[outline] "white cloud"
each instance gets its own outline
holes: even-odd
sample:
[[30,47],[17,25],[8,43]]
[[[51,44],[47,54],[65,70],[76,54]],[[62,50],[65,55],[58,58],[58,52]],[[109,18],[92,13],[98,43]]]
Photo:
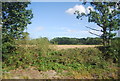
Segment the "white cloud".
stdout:
[[68,8],[70,9],[66,10],[66,13],[72,14],[71,15],[75,13],[75,11],[79,11],[81,13],[86,13],[86,10],[84,6],[82,5],[76,5],[72,8]]
[[68,8],[70,9],[66,10],[66,13],[68,13],[72,15],[73,13],[74,15],[75,10],[72,8]]
[[93,12],[94,10],[95,9],[91,6],[89,6],[86,8],[82,5],[76,5],[72,8],[68,8],[70,9],[66,10],[66,13],[71,14],[71,15],[75,13],[75,11],[79,11],[80,15],[82,13],[86,13],[84,14],[88,13],[86,14],[90,13],[90,8]]

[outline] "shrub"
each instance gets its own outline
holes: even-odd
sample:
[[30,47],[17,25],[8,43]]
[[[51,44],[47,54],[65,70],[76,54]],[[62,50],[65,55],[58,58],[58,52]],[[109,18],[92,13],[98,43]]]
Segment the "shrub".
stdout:
[[[15,51],[12,51],[11,54],[9,52],[3,55],[4,59],[3,66],[3,68],[12,67],[8,69],[14,69],[20,67],[27,68],[25,67],[36,65],[40,62],[40,57],[45,56],[47,53],[49,49],[49,43],[47,39],[43,38],[40,38],[33,41],[30,41],[29,44],[32,43],[31,45],[27,45],[29,40],[27,41],[26,39],[26,42],[27,44],[25,46],[22,41],[18,41],[18,43],[16,40],[16,44],[20,43],[19,44],[18,46],[14,46],[16,47]],[[7,48],[9,46],[13,46],[8,44],[10,43],[6,43],[5,47],[3,48]]]
[[120,48],[119,46],[120,44],[119,40],[120,41],[119,37],[118,39],[116,38],[117,39],[113,39],[111,45],[112,46],[107,46],[103,47],[105,46],[97,47],[102,51],[103,57],[105,60],[110,60],[114,63],[118,63],[119,62],[119,58],[120,54],[119,56]]

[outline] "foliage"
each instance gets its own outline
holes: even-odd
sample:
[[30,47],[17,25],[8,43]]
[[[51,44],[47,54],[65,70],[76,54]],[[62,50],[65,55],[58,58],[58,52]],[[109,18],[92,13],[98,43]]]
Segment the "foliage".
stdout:
[[22,36],[23,32],[27,26],[27,24],[28,24],[32,23],[30,21],[33,16],[32,13],[32,11],[28,9],[27,8],[29,3],[30,5],[30,2],[2,2],[2,23],[3,21],[2,26],[2,46],[3,44],[2,49],[3,56],[4,58],[4,54],[13,53],[11,52],[15,51],[16,47],[15,46],[15,41],[22,38],[23,36],[23,34]]
[[43,56],[44,55],[48,52],[50,48],[49,47],[50,44],[48,39],[45,37],[41,38],[39,38],[31,40],[30,39],[30,43],[28,44],[33,45],[35,45],[36,49],[38,49],[41,53],[42,51]]
[[[66,49],[60,50],[53,50],[51,46],[51,49],[49,46],[51,45],[48,39],[47,38],[29,39],[29,33],[25,32],[23,32],[28,24],[30,24],[30,21],[32,17],[32,13],[31,10],[26,9],[29,3],[30,2],[17,2],[13,3],[7,2],[3,2],[3,12],[2,10],[3,16],[2,18],[3,22],[3,29],[2,33],[3,37],[3,44],[2,48],[3,56],[3,62],[2,66],[4,71],[6,70],[8,71],[14,69],[16,69],[20,67],[24,69],[29,67],[32,66],[36,68],[40,71],[54,70],[58,72],[67,71],[73,73],[74,77],[75,76],[80,74],[80,76],[84,75],[87,76],[89,75],[94,77],[98,76],[97,78],[103,79],[110,78],[114,78],[114,76],[107,76],[107,74],[112,73],[116,73],[115,69],[109,67],[111,66],[113,67],[118,61],[119,50],[120,50],[118,46],[120,42],[119,43],[119,38],[115,38],[113,43],[111,43],[111,47],[104,48],[102,47],[101,49],[95,48],[80,48],[70,49],[64,50]],[[101,42],[100,38],[83,38],[79,39],[73,38],[68,38],[64,37],[62,38],[56,38],[51,40],[51,43],[58,42],[58,44],[101,44]],[[111,62],[105,58],[108,58],[114,60]],[[102,52],[103,49],[107,51]],[[118,52],[118,53],[116,52],[117,50]]]
[[[99,76],[100,79],[102,75],[103,74],[97,71],[94,71],[94,68],[96,70],[100,70],[105,72],[103,73],[107,73],[108,71],[112,72],[109,68],[110,64],[111,63],[103,58],[104,57],[102,53],[99,49],[95,48],[80,48],[61,50],[53,50],[49,48],[49,44],[47,39],[45,38],[37,38],[39,39],[34,39],[30,41],[31,46],[23,46],[17,48],[17,52],[14,52],[14,56],[8,55],[9,58],[4,61],[3,64],[3,69],[8,70],[15,69],[21,67],[24,69],[29,67],[32,66],[36,67],[38,69],[36,70],[43,71],[54,70],[58,72],[61,72],[65,70],[70,72],[68,73],[73,73],[76,78],[77,74],[72,72],[76,72],[80,73],[81,76],[87,74],[91,76],[92,76],[92,74],[91,70],[95,72],[94,73]],[[36,44],[37,45],[33,46],[32,45]],[[101,76],[98,75],[101,74]],[[47,47],[44,47],[45,46]]]
[[51,39],[50,42],[54,44],[54,43],[63,44],[76,44],[80,41],[76,38],[74,38],[62,37],[63,38],[58,37],[57,38]]
[[62,45],[66,44],[71,45],[69,44],[74,45],[80,44],[91,45],[98,45],[102,43],[102,40],[101,39],[96,37],[97,38],[89,38],[91,37],[83,38],[75,38],[61,37],[62,38],[59,37],[55,38],[54,38],[49,41],[53,44],[55,43],[60,44],[64,44]]
[[[115,69],[111,69],[110,66],[115,66],[114,63],[106,59],[103,53],[97,48],[81,48],[69,49],[55,50],[51,48],[53,47],[49,47],[50,45],[50,44],[47,38],[40,38],[36,39],[26,40],[26,41],[28,45],[23,44],[23,46],[20,42],[18,43],[22,45],[21,46],[17,46],[17,51],[10,55],[11,54],[5,55],[8,57],[3,63],[3,70],[8,71],[12,69],[16,69],[21,67],[22,68],[24,69],[30,67],[34,67],[37,69],[35,70],[44,71],[54,70],[58,72],[68,71],[69,76],[72,75],[76,78],[80,78],[82,76],[86,76],[90,76],[96,78],[94,77],[98,76],[97,78],[103,79],[104,78],[111,78],[108,76],[104,74],[113,73],[117,72],[116,71]],[[77,74],[82,75],[80,76],[78,76],[79,75]],[[116,39],[117,38],[113,39],[116,40]],[[113,75],[112,77],[114,78]],[[22,41],[24,41],[23,39]],[[117,50],[119,50],[118,48]]]
[[29,40],[30,39],[29,34],[28,32],[23,32],[22,35],[22,40]]
[[[115,2],[90,2],[91,5],[94,9],[95,10],[89,9],[90,11],[91,12],[87,14],[83,13],[84,14],[79,13],[79,11],[76,11],[77,17],[79,19],[83,16],[87,16],[88,18],[88,22],[93,22],[97,24],[98,26],[102,28],[102,30],[98,30],[90,27],[92,29],[97,31],[101,31],[102,33],[103,34],[99,36],[103,39],[103,45],[106,46],[111,44],[111,39],[117,34],[112,31],[114,31],[119,30],[120,22],[119,24],[120,18],[120,16],[119,3]],[[90,33],[94,34],[91,32],[90,32]]]
[[119,58],[120,54],[119,56],[120,48],[119,46],[120,44],[119,40],[120,42],[120,38],[114,38],[111,44],[111,46],[102,47],[104,46],[98,48],[102,51],[102,53],[103,55],[106,60],[110,60],[115,63],[119,63]]
[[[48,39],[44,38],[37,38],[39,39],[27,40],[26,39],[26,44],[23,44],[23,41],[25,40],[19,41],[15,41],[19,43],[19,44],[21,44],[16,47],[16,51],[12,52],[12,54],[5,54],[3,55],[4,57],[5,58],[3,64],[4,62],[3,68],[6,67],[11,67],[7,69],[14,69],[20,67],[25,68],[29,66],[36,65],[36,63],[40,62],[40,58],[44,56],[46,56],[46,55],[49,50],[49,46],[50,42],[49,44]],[[26,45],[27,44],[29,45]]]
[[27,32],[23,32],[22,34],[22,38],[14,41],[16,45],[25,45],[29,44],[30,40],[29,33]]

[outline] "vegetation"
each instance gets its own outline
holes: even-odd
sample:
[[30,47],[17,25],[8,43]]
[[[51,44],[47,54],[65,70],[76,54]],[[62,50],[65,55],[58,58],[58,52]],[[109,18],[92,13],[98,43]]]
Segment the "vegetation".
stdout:
[[3,60],[3,62],[7,54],[13,53],[16,49],[15,45],[16,45],[15,41],[23,38],[23,34],[22,36],[24,30],[27,28],[27,24],[28,24],[32,23],[30,21],[33,16],[32,11],[28,9],[26,9],[29,3],[30,5],[30,2],[29,2],[2,2],[2,23],[3,21],[2,26],[2,45],[3,43],[2,48]]
[[[101,29],[102,27],[102,30],[95,29],[90,27],[87,27],[93,30],[102,32],[102,35],[98,35],[96,34],[94,35],[100,36],[103,40],[103,45],[106,46],[111,45],[111,39],[117,34],[112,32],[118,30],[119,30],[120,22],[119,24],[120,20],[120,12],[119,7],[120,9],[119,4],[119,2],[90,2],[91,5],[94,9],[95,10],[89,9],[90,11],[91,12],[87,14],[83,13],[82,14],[78,12],[77,10],[75,14],[77,14],[77,18],[79,19],[83,16],[87,16],[88,18],[88,22],[93,22],[97,24]],[[93,34],[95,33],[89,32]],[[86,3],[87,2],[83,3],[86,4]]]
[[62,38],[58,37],[53,39],[52,39],[49,41],[53,44],[57,44],[62,45],[60,44],[64,45],[68,44],[66,45],[80,45],[78,44],[83,45],[98,45],[102,44],[102,40],[101,39],[96,37],[97,38],[89,38],[91,37],[85,38],[75,38],[61,37]]
[[[118,47],[114,48],[115,47],[109,49],[112,51],[108,51],[106,52],[110,55],[105,55],[102,52],[103,49],[99,51],[100,47],[94,48],[83,48],[67,49],[57,50],[51,49],[54,47],[49,47],[50,43],[49,43],[48,39],[44,38],[40,38],[38,39],[30,40],[26,41],[28,45],[22,45],[17,47],[17,51],[12,54],[14,55],[7,55],[8,60],[7,58],[3,63],[3,71],[8,71],[20,68],[26,69],[27,68],[34,67],[39,71],[45,71],[54,70],[58,73],[61,73],[60,77],[64,71],[68,71],[67,72],[64,76],[66,76],[78,79],[79,78],[83,78],[85,77],[89,79],[89,78],[93,78],[93,79],[97,78],[102,79],[106,79],[111,78],[116,79],[118,78],[117,73],[117,69],[115,69],[119,66],[117,65],[118,61],[118,54],[116,51],[120,51],[118,50],[120,49],[117,45],[118,43],[119,42],[115,42],[111,45],[115,46],[115,45]],[[120,38],[117,38],[113,41],[116,41]],[[112,54],[114,50],[114,56],[112,56]],[[4,74],[4,76],[8,76],[6,75]],[[20,40],[19,43],[20,45]]]
[[[56,50],[52,48],[56,48],[53,44],[55,43],[62,44],[101,44],[101,39],[99,38],[83,38],[79,39],[75,38],[65,38],[67,37],[59,38],[55,38],[50,41],[46,38],[42,38],[32,39],[29,38],[29,33],[25,32],[23,32],[28,24],[30,24],[30,21],[32,17],[32,13],[31,10],[26,9],[29,3],[30,2],[11,2],[13,3],[7,2],[3,3],[3,12],[2,10],[3,15],[2,17],[3,21],[2,36],[3,36],[2,41],[3,47],[2,45],[3,61],[2,65],[3,71],[3,78],[8,79],[12,79],[15,77],[10,77],[6,78],[8,72],[19,69],[21,68],[25,70],[28,68],[34,67],[37,71],[41,72],[42,71],[46,72],[47,71],[53,70],[59,74],[61,74],[58,76],[65,76],[64,79],[70,77],[74,79],[119,79],[120,77],[118,71],[119,67],[118,62],[119,64],[119,57],[120,47],[118,46],[120,43],[120,38],[113,38],[113,34],[108,32],[105,30],[104,29],[108,29],[109,30],[108,31],[116,30],[118,26],[117,20],[113,18],[114,19],[108,19],[110,20],[106,19],[106,15],[104,16],[96,12],[90,12],[89,17],[91,22],[95,22],[98,24],[104,22],[96,22],[96,20],[98,20],[105,19],[103,27],[103,35],[102,36],[104,40],[103,41],[105,46],[92,48],[81,48]],[[92,3],[93,7],[94,5],[97,11],[101,13],[106,10],[102,8],[104,10],[101,10],[100,6],[105,7],[107,10],[109,5],[113,6],[115,4],[109,3],[111,4],[104,3]],[[109,46],[105,47],[108,42],[109,37],[111,40],[111,36],[112,38],[111,46]],[[111,13],[116,14],[117,12],[116,10]],[[54,47],[50,47],[51,43],[54,43],[52,44],[53,46]],[[105,11],[104,14],[111,15],[113,14],[107,14]],[[24,76],[23,77],[24,79],[28,78]],[[106,26],[104,25],[109,25],[110,27]],[[110,25],[113,24],[113,27]],[[111,20],[112,22],[113,23],[110,23]],[[47,77],[48,76],[44,77],[47,78]],[[107,5],[106,7],[105,4]],[[96,18],[99,17],[101,18]],[[94,19],[93,21],[91,20]],[[116,22],[116,27],[115,25]],[[113,28],[110,30],[109,29]]]
[[120,38],[114,38],[112,41],[111,46],[107,47],[102,47],[104,46],[98,48],[102,51],[102,53],[105,57],[106,60],[113,59],[111,60],[115,63],[119,63],[119,59],[120,61],[119,56],[120,47],[118,45],[120,44],[119,40],[120,42]]

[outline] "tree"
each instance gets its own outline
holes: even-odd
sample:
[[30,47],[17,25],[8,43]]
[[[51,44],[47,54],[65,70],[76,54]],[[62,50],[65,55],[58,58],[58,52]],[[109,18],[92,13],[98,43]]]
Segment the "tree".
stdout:
[[25,40],[29,40],[30,39],[29,34],[28,32],[23,32],[22,35],[22,39]]
[[[102,28],[102,30],[97,30],[93,28],[89,27],[91,29],[97,31],[101,31],[102,33],[103,34],[99,36],[103,39],[103,45],[106,46],[111,45],[111,39],[117,34],[113,32],[119,30],[120,22],[119,24],[120,20],[120,10],[119,3],[117,2],[91,2],[89,3],[93,6],[94,10],[94,11],[90,9],[90,13],[86,14],[84,13],[80,14],[79,11],[76,11],[75,14],[77,14],[77,18],[79,19],[84,16],[88,17],[88,22],[93,22],[97,24],[98,26]],[[93,34],[95,33],[89,32]],[[86,3],[87,2],[83,3],[86,4]]]
[[50,43],[55,44],[56,43],[62,45],[62,44],[75,45],[83,44],[86,45],[100,45],[101,43],[101,39],[96,37],[97,38],[89,38],[91,37],[85,38],[75,38],[63,37],[59,38],[61,37],[56,37],[58,38],[54,38],[50,40]]
[[30,20],[31,20],[33,16],[32,11],[33,10],[27,9],[27,8],[30,3],[31,2],[2,2],[2,45],[3,43],[2,48],[2,52],[3,54],[10,53],[14,51],[15,51],[15,40],[19,40],[19,39],[23,38],[23,35],[22,35],[24,31],[27,27],[27,24],[31,24]]

